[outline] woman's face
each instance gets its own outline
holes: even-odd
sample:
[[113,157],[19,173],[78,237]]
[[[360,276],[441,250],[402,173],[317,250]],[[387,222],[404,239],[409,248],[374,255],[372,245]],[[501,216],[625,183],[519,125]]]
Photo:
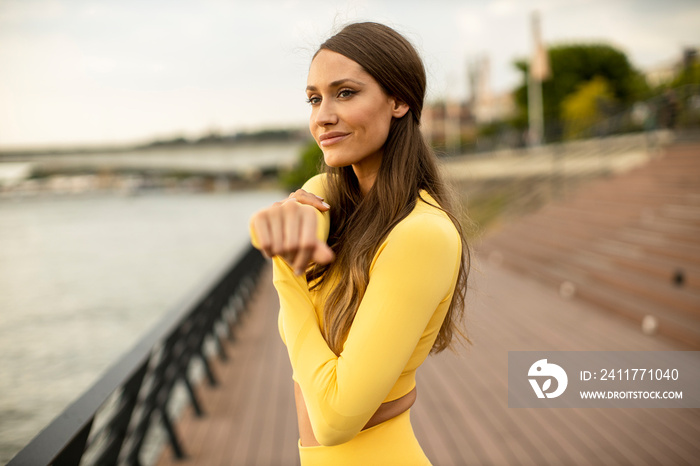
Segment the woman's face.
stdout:
[[383,147],[388,135],[391,120],[395,117],[400,118],[408,111],[407,105],[387,95],[375,79],[356,62],[338,53],[323,49],[313,59],[309,72],[307,84],[307,95],[311,106],[310,131],[323,152],[325,161],[331,168],[352,165],[359,179],[363,175],[376,175],[381,161]]

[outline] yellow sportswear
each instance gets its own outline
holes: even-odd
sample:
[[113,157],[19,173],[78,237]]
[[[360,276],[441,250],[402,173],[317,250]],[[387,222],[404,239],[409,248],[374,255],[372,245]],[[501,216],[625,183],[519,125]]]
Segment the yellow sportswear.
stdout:
[[[455,227],[445,212],[427,203],[438,204],[423,190],[414,210],[393,228],[377,250],[370,265],[368,285],[340,355],[336,356],[322,336],[324,301],[337,281],[327,280],[320,289],[310,290],[305,276],[296,276],[290,266],[280,257],[273,257],[273,281],[280,298],[279,332],[287,347],[293,371],[293,378],[300,385],[316,439],[323,446],[337,445],[354,439],[382,403],[397,399],[411,391],[415,385],[415,372],[429,354],[450,305],[458,275],[461,257],[461,239]],[[317,175],[304,184],[303,189],[324,198],[324,175]],[[330,214],[318,212],[318,236],[323,242],[327,240],[330,224]],[[255,232],[251,231],[253,244],[257,246]]]

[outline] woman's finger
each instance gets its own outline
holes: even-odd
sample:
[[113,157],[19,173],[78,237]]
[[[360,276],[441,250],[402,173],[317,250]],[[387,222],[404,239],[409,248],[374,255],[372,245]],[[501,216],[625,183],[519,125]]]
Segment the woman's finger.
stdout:
[[300,217],[301,221],[299,231],[299,247],[293,264],[291,264],[297,275],[300,275],[306,269],[310,262],[315,248],[319,242],[316,237],[317,221],[316,213],[307,207],[303,207]]
[[300,226],[302,221],[300,217],[299,206],[294,200],[290,198],[289,202],[285,202],[281,208],[283,221],[283,229],[284,237],[283,250],[282,254],[285,259],[291,266],[295,257],[296,257],[299,246],[299,238]]
[[271,244],[268,219],[267,218],[266,212],[262,211],[255,214],[251,217],[251,223],[257,237],[259,248],[264,255],[268,258],[272,256],[270,248]]
[[300,189],[289,195],[290,198],[294,198],[298,202],[302,204],[313,206],[319,210],[324,212],[330,209],[330,206],[320,197],[306,191],[302,189]]
[[267,218],[268,218],[270,237],[270,255],[274,256],[282,254],[284,251],[284,245],[283,243],[284,239],[283,222],[281,210],[281,206],[274,206],[268,210]]
[[317,240],[317,246],[314,250],[311,258],[313,262],[322,265],[328,264],[334,260],[335,255],[331,248],[324,242]]

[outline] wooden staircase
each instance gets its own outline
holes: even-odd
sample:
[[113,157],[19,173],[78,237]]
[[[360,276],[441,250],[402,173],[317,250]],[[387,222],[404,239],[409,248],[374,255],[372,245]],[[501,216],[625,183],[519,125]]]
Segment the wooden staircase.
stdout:
[[562,296],[583,299],[603,309],[626,317],[635,322],[648,333],[657,333],[673,339],[686,349],[700,350],[700,141],[679,141],[666,148],[661,157],[626,174],[593,182],[580,188],[570,199],[549,204],[531,215],[506,224],[487,236],[480,250],[489,259],[558,287]]

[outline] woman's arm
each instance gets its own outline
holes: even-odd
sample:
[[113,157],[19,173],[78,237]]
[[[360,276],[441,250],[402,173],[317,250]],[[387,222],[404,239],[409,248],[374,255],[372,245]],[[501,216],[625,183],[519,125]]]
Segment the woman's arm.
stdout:
[[[263,209],[252,216],[249,226],[252,244],[269,258],[278,255],[297,271],[297,267],[305,267],[311,259],[315,259],[320,263],[326,263],[333,259],[333,254],[326,242],[329,234],[330,224],[329,206],[323,200],[325,193],[324,183],[326,174],[321,174],[313,177],[304,184],[302,189],[290,194],[289,198],[307,206],[303,209],[292,210],[293,205],[282,207],[283,202],[274,203],[271,208]],[[298,243],[301,242],[300,233],[292,237],[293,241],[285,244],[284,238],[285,224],[287,229],[297,231],[316,232],[315,242],[313,237],[307,237],[306,241],[314,245],[315,251],[309,256],[307,251],[299,251]],[[282,323],[283,316],[280,311],[278,322],[279,333],[282,339],[286,344]],[[289,224],[297,226],[289,228]],[[302,227],[305,222],[308,226]]]
[[323,175],[317,175],[309,180],[302,189],[293,193],[284,201],[276,202],[270,207],[256,212],[251,218],[249,226],[252,244],[268,257],[281,256],[299,275],[304,271],[311,261],[322,264],[330,262],[335,257],[326,243],[330,226],[329,207],[320,196],[312,193],[323,193]]
[[449,220],[436,215],[426,214],[403,222],[395,228],[380,248],[371,267],[369,283],[340,356],[333,354],[322,336],[305,277],[295,275],[289,265],[279,258],[273,258],[274,282],[280,296],[281,310],[281,324],[295,378],[301,387],[316,438],[323,446],[344,443],[356,436],[381,404],[401,374],[440,302],[451,297],[459,265],[461,245],[458,234]]

